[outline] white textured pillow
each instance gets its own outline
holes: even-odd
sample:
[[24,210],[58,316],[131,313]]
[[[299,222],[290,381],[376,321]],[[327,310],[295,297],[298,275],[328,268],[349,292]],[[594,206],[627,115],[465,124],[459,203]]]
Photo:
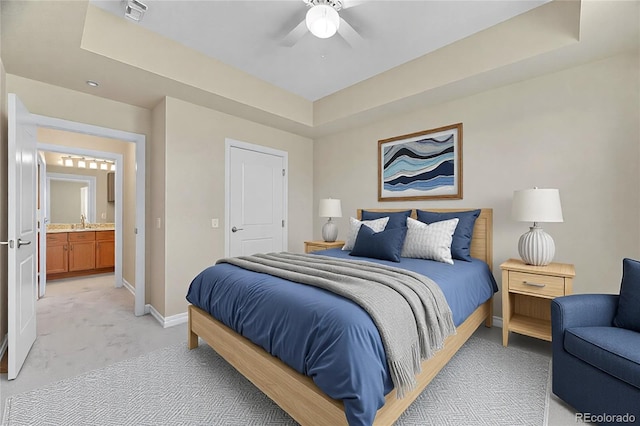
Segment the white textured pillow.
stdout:
[[373,220],[369,220],[361,221],[351,217],[350,220],[350,225],[348,237],[342,250],[352,250],[356,240],[360,228],[363,224],[369,227],[375,232],[380,232],[384,230],[389,220],[389,217],[385,217]]
[[451,249],[452,238],[459,220],[458,218],[451,219],[427,224],[411,218],[407,218],[407,232],[402,251],[401,257],[425,259],[433,260],[445,263],[453,264]]

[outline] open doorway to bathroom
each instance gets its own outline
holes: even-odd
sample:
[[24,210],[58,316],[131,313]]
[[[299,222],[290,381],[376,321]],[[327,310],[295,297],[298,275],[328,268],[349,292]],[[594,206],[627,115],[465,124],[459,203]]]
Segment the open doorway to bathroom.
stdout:
[[[112,197],[113,201],[102,207],[91,205],[87,206],[87,217],[89,225],[96,226],[102,223],[113,223],[115,260],[114,272],[115,286],[128,288],[135,296],[134,314],[139,315],[145,314],[145,192],[145,136],[128,132],[48,117],[34,115],[38,129],[38,150],[69,156],[75,167],[83,156],[86,168],[90,168],[90,159],[96,160],[97,168],[106,163],[107,171],[107,198]],[[39,216],[42,236],[46,236],[46,214],[43,210]],[[46,252],[46,238],[41,238],[42,252]],[[109,220],[109,206],[113,206],[113,222]],[[41,186],[46,188],[46,179],[42,179]],[[46,177],[46,164],[42,173]],[[92,211],[97,219],[92,219]],[[41,269],[46,272],[46,265]],[[92,198],[88,195],[89,204]],[[98,178],[95,185],[99,185]]]

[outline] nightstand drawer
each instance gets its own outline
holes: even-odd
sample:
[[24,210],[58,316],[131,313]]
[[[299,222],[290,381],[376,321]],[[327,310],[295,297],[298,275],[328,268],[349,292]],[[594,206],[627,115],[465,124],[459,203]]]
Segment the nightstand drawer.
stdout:
[[552,298],[565,295],[565,281],[563,277],[534,274],[511,271],[509,273],[509,291],[536,295],[544,297]]

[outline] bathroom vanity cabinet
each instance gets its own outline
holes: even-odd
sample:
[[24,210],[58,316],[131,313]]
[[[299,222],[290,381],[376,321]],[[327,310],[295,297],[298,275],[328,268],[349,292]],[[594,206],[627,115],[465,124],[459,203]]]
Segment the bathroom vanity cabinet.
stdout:
[[47,280],[53,280],[57,279],[102,273],[113,272],[115,264],[115,242],[113,230],[104,230],[100,231],[90,230],[76,230],[68,232],[47,233],[46,266],[46,272]]

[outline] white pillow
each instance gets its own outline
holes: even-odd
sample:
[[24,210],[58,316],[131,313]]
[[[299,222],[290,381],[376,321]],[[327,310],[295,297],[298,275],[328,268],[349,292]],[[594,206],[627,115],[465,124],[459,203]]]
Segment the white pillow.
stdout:
[[401,257],[425,259],[433,260],[445,263],[453,264],[451,253],[451,246],[453,235],[457,226],[459,219],[457,218],[427,224],[409,217],[407,220],[407,232],[402,251]]
[[352,217],[350,219],[350,225],[348,237],[342,250],[352,250],[356,240],[360,228],[363,224],[369,227],[375,232],[380,232],[384,230],[389,220],[389,217],[385,217],[373,220],[360,221]]

